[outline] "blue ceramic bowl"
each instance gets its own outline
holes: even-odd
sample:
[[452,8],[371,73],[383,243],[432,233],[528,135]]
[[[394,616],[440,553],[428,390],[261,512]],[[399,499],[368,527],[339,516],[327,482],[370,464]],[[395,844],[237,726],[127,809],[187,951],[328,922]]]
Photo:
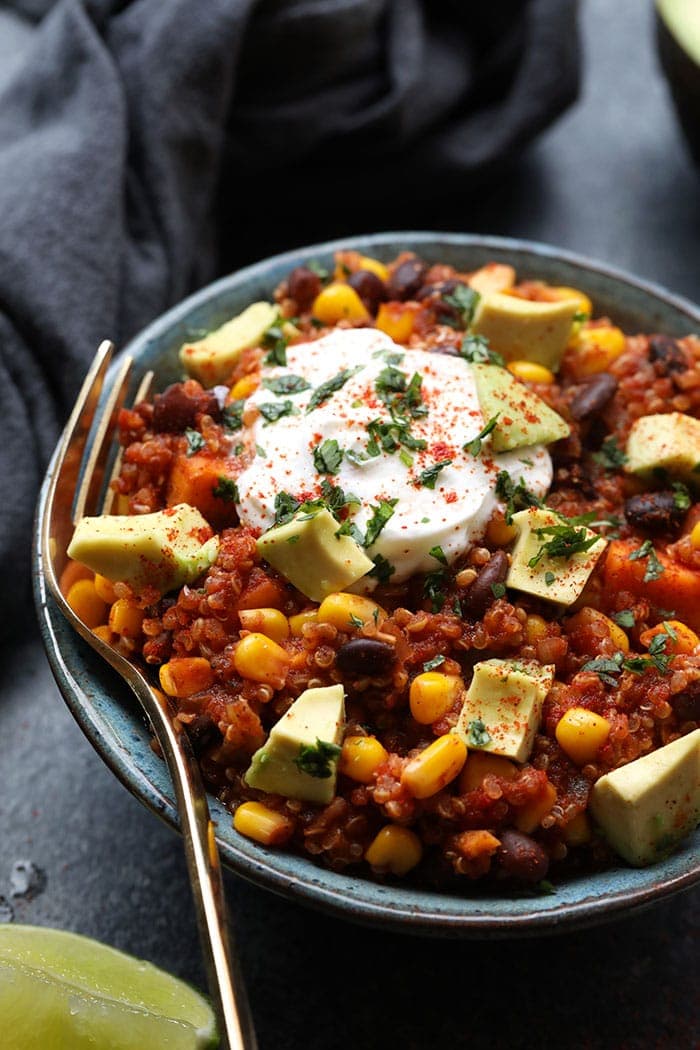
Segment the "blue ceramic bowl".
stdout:
[[[223,860],[234,872],[282,896],[357,921],[421,934],[467,936],[514,936],[556,931],[612,919],[691,887],[700,879],[699,832],[686,840],[677,852],[661,863],[639,870],[623,866],[563,882],[549,895],[486,893],[465,880],[462,894],[436,893],[396,884],[378,884],[360,876],[329,872],[304,857],[263,848],[233,831],[230,814],[214,799],[210,799]],[[700,310],[657,287],[568,253],[527,242],[462,235],[408,232],[367,236],[314,246],[275,257],[217,281],[170,310],[141,333],[125,349],[137,359],[135,383],[145,370],[154,368],[161,388],[181,377],[176,352],[193,330],[212,329],[253,301],[266,298],[292,267],[313,258],[330,264],[335,250],[347,247],[386,260],[402,250],[414,249],[428,261],[442,261],[467,271],[490,261],[513,263],[520,278],[540,278],[553,284],[579,287],[593,299],[597,315],[607,315],[628,332],[659,331],[678,336],[700,329]],[[89,740],[121,781],[141,801],[175,828],[178,820],[167,769],[149,747],[149,733],[130,693],[104,663],[70,630],[47,593],[44,581],[35,571],[35,591],[44,642],[54,674],[66,702]],[[46,499],[43,487],[39,505]]]

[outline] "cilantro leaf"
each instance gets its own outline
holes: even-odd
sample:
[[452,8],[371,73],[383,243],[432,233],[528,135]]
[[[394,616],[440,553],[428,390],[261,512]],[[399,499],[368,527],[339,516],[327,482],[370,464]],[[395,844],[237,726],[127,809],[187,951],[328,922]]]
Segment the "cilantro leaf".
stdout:
[[675,508],[680,511],[685,511],[689,509],[692,504],[692,500],[688,488],[681,481],[672,483],[674,503]]
[[277,402],[270,402],[262,403],[257,406],[260,413],[267,421],[263,426],[267,426],[286,416],[295,415],[299,414],[298,410],[289,399]]
[[643,580],[645,583],[656,580],[663,574],[665,570],[656,553],[651,540],[648,539],[643,542],[641,546],[628,555],[629,560],[635,561],[640,559],[647,558],[647,565]]
[[616,676],[620,674],[622,669],[623,654],[620,651],[610,658],[606,657],[601,657],[587,662],[581,668],[582,671],[588,671],[596,673],[602,681],[606,684],[614,687],[618,685]]
[[468,734],[467,741],[470,746],[475,747],[482,747],[487,745],[491,742],[492,738],[483,721],[478,718],[469,722],[468,727]]
[[447,559],[441,546],[437,545],[429,549],[429,555],[433,557],[441,563],[441,564],[446,565],[448,564]]
[[421,471],[419,476],[414,483],[415,484],[434,491],[439,473],[446,467],[452,463],[452,459],[445,459],[435,463]]
[[635,617],[632,609],[625,609],[613,614],[612,612],[611,617],[620,627],[628,629],[635,627]]
[[611,436],[604,440],[599,451],[594,453],[592,457],[594,461],[603,466],[606,471],[613,471],[618,470],[624,466],[627,461],[627,455],[619,446],[615,437]]
[[392,575],[395,573],[395,566],[379,553],[373,557],[374,568],[367,574],[377,579],[380,584],[387,583]]
[[341,748],[334,743],[323,741],[317,738],[315,745],[302,745],[294,762],[301,771],[315,778],[326,779],[332,776],[333,770],[332,764],[337,760],[341,752]]
[[315,468],[319,473],[334,474],[338,472],[344,454],[343,450],[339,445],[336,439],[326,439],[318,446],[313,450],[313,460]]
[[276,320],[266,331],[263,337],[263,344],[269,351],[265,358],[265,363],[284,367],[287,365],[286,350],[288,344],[288,340],[281,327],[282,320],[279,316]]
[[352,368],[345,368],[325,382],[318,386],[312,394],[308,405],[306,411],[310,412],[321,405],[341,389],[349,379],[361,370],[362,366],[357,366]]
[[498,353],[490,349],[489,342],[486,337],[479,335],[467,335],[463,340],[459,353],[468,363],[488,363],[497,365],[501,367],[505,367],[506,363],[504,358]]
[[212,491],[213,496],[220,498],[227,502],[237,503],[241,501],[236,483],[233,479],[223,476],[219,476],[217,480],[217,485]]
[[187,446],[186,455],[188,458],[205,447],[205,439],[199,431],[191,428],[186,428],[184,433],[187,441]]
[[310,385],[306,379],[294,374],[290,373],[282,376],[270,378],[263,378],[262,382],[262,386],[278,396],[289,394],[295,394],[309,389]]
[[475,457],[481,452],[482,442],[496,427],[500,413],[498,413],[489,420],[477,436],[472,440],[464,445],[463,449]]
[[442,323],[448,324],[452,327],[468,328],[473,318],[480,296],[476,290],[464,284],[458,283],[452,292],[442,295],[442,301],[457,311],[459,320],[457,326],[452,316],[446,314],[438,315],[438,320]]
[[398,497],[387,501],[383,500],[376,506],[371,506],[372,516],[367,523],[364,544],[365,547],[371,547],[376,540],[387,523],[393,515],[395,506],[398,502]]
[[317,275],[323,284],[330,279],[330,271],[317,260],[313,259],[307,262],[307,268]]
[[423,663],[423,671],[428,672],[434,670],[445,662],[446,656],[439,654],[431,659]]
[[222,414],[222,420],[224,428],[230,431],[236,431],[241,429],[243,425],[243,413],[245,405],[245,399],[239,399],[231,402],[224,407]]
[[496,479],[495,492],[496,496],[506,504],[505,522],[511,524],[515,512],[531,507],[542,507],[544,502],[528,490],[522,476],[516,486],[507,471],[499,471]]
[[568,524],[560,524],[534,529],[535,534],[541,539],[546,535],[551,535],[552,538],[543,542],[534,556],[528,560],[528,565],[533,568],[540,562],[543,557],[568,559],[577,553],[583,553],[589,550],[599,539],[598,535],[587,536],[585,527],[575,527]]
[[443,568],[427,574],[424,579],[423,590],[423,596],[431,601],[432,611],[436,613],[441,611],[447,599],[447,595],[446,588],[450,580],[450,576]]

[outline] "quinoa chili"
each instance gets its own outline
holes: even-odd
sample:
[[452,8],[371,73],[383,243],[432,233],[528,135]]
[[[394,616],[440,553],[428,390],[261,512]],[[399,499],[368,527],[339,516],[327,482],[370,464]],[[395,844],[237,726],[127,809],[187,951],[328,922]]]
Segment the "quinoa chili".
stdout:
[[[207,388],[193,376],[119,415],[123,463],[114,485],[116,514],[138,516],[186,503],[198,510],[220,540],[216,558],[206,571],[169,594],[71,570],[72,602],[100,635],[151,666],[194,742],[208,787],[232,810],[236,829],[272,847],[297,850],[336,870],[469,890],[473,879],[536,884],[620,862],[590,811],[591,792],[599,778],[694,732],[700,725],[700,513],[692,471],[671,452],[657,470],[630,470],[631,433],[646,416],[700,420],[700,338],[624,333],[578,290],[518,279],[512,268],[495,263],[468,274],[403,253],[387,264],[351,251],[336,253],[334,274],[313,263],[295,268],[276,290],[266,330]],[[294,761],[321,781],[338,768],[331,800],[320,803],[253,788],[245,780],[252,758],[302,693],[340,684],[346,703],[337,742],[313,740]],[[370,567],[371,588],[349,584],[313,600],[261,554],[260,535],[318,513],[329,510],[334,528]],[[520,304],[572,304],[560,360],[543,363],[542,354],[500,355],[497,316],[490,336],[478,333],[479,304],[493,296]],[[374,333],[375,379],[350,402],[361,375],[348,363],[320,384],[288,365],[317,346],[328,356],[337,333]],[[424,552],[418,527],[439,528],[419,506],[440,507],[447,523],[480,484],[491,501],[486,518],[475,510],[467,526],[444,525],[446,540]],[[517,383],[489,415],[490,387],[461,411],[457,372],[468,367],[478,376],[494,368]],[[465,697],[496,688],[503,666],[522,683],[499,693],[504,724],[465,715]],[[378,484],[366,499],[340,481],[367,476],[366,464],[380,457],[405,480],[393,492]],[[556,436],[508,448],[519,411],[537,434],[549,410],[562,426]],[[541,592],[512,584],[525,519],[534,523],[524,572],[540,576]],[[280,427],[305,427],[308,470],[300,483]],[[547,588],[564,586],[581,564],[585,575],[573,600],[551,601]],[[366,413],[369,421],[354,444],[342,434]],[[511,709],[527,695],[533,704],[520,726]],[[487,746],[511,731],[521,751]],[[552,473],[540,487],[526,478],[541,478],[548,454]],[[413,368],[413,351],[423,352],[424,368]],[[328,438],[324,419],[341,428]],[[471,440],[456,439],[468,424]]]

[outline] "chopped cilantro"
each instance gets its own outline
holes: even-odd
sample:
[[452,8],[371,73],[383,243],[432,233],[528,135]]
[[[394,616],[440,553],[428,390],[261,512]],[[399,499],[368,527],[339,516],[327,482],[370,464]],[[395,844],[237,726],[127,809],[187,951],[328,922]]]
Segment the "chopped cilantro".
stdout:
[[473,747],[482,747],[487,745],[491,742],[492,738],[483,721],[478,718],[469,722],[468,727],[468,734],[467,743]]
[[445,662],[445,655],[439,654],[431,659],[423,663],[423,671],[428,672],[434,670]]
[[615,437],[611,436],[604,440],[599,451],[593,454],[593,460],[603,466],[606,471],[614,471],[620,469],[627,461],[626,453],[620,448]]
[[219,476],[216,487],[212,490],[214,496],[228,502],[238,503],[240,499],[237,486],[233,479],[223,476]]
[[266,331],[263,337],[263,344],[269,351],[265,358],[265,363],[284,367],[287,365],[286,350],[288,344],[288,340],[281,326],[282,320],[279,316],[276,320]]
[[548,569],[545,573],[544,579],[546,586],[551,586],[555,583],[556,579],[555,573]]
[[442,301],[453,308],[458,312],[459,320],[456,325],[452,316],[447,314],[438,315],[438,320],[453,327],[460,327],[467,330],[473,318],[475,310],[480,298],[479,292],[461,283],[456,285],[453,292],[443,295]]
[[602,682],[613,687],[617,686],[617,680],[614,676],[619,675],[622,669],[623,654],[620,651],[610,658],[606,657],[601,657],[587,662],[581,668],[582,671],[588,671],[596,673]]
[[336,439],[326,439],[318,446],[313,450],[313,460],[315,468],[320,473],[331,474],[337,474],[344,455],[343,449],[339,446]]
[[647,565],[643,580],[644,583],[656,580],[665,572],[664,567],[658,558],[655,551],[651,540],[648,539],[643,542],[641,546],[629,554],[628,558],[633,561],[638,560],[643,558],[647,558]]
[[522,477],[516,486],[507,471],[499,471],[496,480],[495,493],[498,498],[506,504],[505,522],[511,525],[514,512],[531,507],[542,507],[543,503],[540,499],[528,490]]
[[401,412],[404,408],[415,418],[427,415],[427,407],[423,404],[421,388],[422,384],[422,378],[418,373],[414,373],[409,382],[406,373],[390,365],[381,371],[375,382],[375,389],[381,400],[389,407],[392,412]]
[[446,467],[452,463],[452,459],[445,459],[431,465],[422,471],[415,483],[427,489],[434,490],[439,473]]
[[627,629],[635,627],[635,617],[632,609],[625,609],[612,614],[611,618],[621,627]]
[[185,433],[187,444],[186,456],[189,457],[202,449],[205,445],[205,440],[201,433],[194,429],[190,428],[186,428]]
[[437,613],[441,611],[447,599],[446,587],[450,579],[449,575],[443,568],[436,571],[426,574],[423,586],[423,596],[431,600],[432,611]]
[[437,560],[444,565],[447,565],[447,559],[441,546],[437,545],[430,549],[429,555],[433,557]]
[[274,502],[275,516],[275,525],[280,525],[285,524],[290,521],[300,506],[300,502],[293,498],[289,493],[283,491],[276,494]]
[[372,546],[389,520],[393,516],[395,507],[398,502],[398,497],[387,501],[383,500],[376,506],[371,506],[372,515],[367,524],[364,542],[364,546],[368,547]]
[[245,405],[245,400],[241,399],[232,401],[224,407],[222,414],[222,420],[224,428],[231,431],[236,431],[241,429],[243,425],[243,412]]
[[491,590],[494,598],[499,599],[505,596],[506,592],[506,587],[504,583],[500,582],[491,585]]
[[262,382],[262,386],[278,396],[289,394],[295,394],[303,391],[309,389],[310,385],[306,379],[294,374],[290,373],[282,376],[271,378],[263,378]]
[[237,443],[233,449],[233,454],[237,456],[241,455],[245,450],[245,445],[241,443]]
[[289,399],[277,402],[270,402],[262,403],[257,406],[261,415],[268,421],[263,426],[267,426],[286,416],[295,415],[299,415],[298,410]]
[[364,620],[361,618],[353,614],[350,614],[349,621],[350,626],[358,628],[362,628],[364,625]]
[[334,485],[326,479],[322,479],[320,486],[323,499],[329,511],[337,518],[340,510],[347,506],[360,506],[360,499],[352,493],[346,493],[340,486]]
[[528,562],[529,567],[534,568],[545,556],[549,558],[571,558],[574,554],[587,552],[599,539],[598,535],[587,536],[585,527],[575,527],[568,524],[558,524],[535,529],[535,534],[541,539],[546,535],[551,535],[552,538],[543,542],[537,552]]
[[572,320],[574,324],[575,323],[581,324],[589,320],[589,314],[582,310],[578,310],[574,315]]
[[474,457],[478,456],[481,451],[482,446],[482,442],[496,427],[500,413],[498,413],[490,419],[475,438],[463,446],[464,451],[468,452]]
[[307,263],[307,268],[317,275],[322,282],[324,283],[330,279],[330,271],[317,260],[313,259]]
[[410,431],[410,422],[403,417],[394,416],[388,421],[377,419],[373,420],[366,426],[370,439],[367,445],[367,454],[371,457],[376,457],[380,455],[382,450],[388,453],[394,453],[403,448],[413,451],[426,449],[427,444],[426,440],[414,438]]
[[316,388],[311,396],[309,403],[306,409],[307,413],[318,407],[330,398],[335,393],[340,390],[351,377],[361,370],[362,366],[355,366],[357,367],[343,369],[336,375],[320,385]]
[[690,508],[692,501],[688,488],[682,482],[675,482],[672,484],[674,503],[675,508],[680,511],[685,511]]
[[498,353],[490,349],[488,338],[478,335],[466,335],[463,341],[459,353],[468,363],[488,363],[497,365],[501,367],[505,367],[505,359]]
[[401,448],[399,452],[399,458],[404,465],[409,468],[413,465],[414,459],[404,448]]
[[301,771],[315,778],[326,779],[330,777],[333,772],[332,764],[341,753],[341,749],[338,745],[317,739],[315,745],[302,745],[294,762]]
[[261,446],[256,444],[255,449],[257,455],[261,458],[266,458],[267,453],[265,449]]
[[395,566],[380,554],[378,554],[373,557],[374,567],[368,574],[378,580],[380,584],[388,582],[390,578],[395,572]]

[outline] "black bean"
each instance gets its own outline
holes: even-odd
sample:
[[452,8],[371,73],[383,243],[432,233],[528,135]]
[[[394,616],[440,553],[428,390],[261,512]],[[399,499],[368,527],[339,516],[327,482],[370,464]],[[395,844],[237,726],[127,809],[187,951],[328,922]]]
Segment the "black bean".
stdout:
[[416,257],[407,260],[400,264],[389,278],[388,287],[389,298],[393,300],[404,300],[411,299],[421,287],[428,269],[427,264],[420,259]]
[[464,284],[456,279],[450,279],[446,280],[424,285],[417,293],[415,298],[419,301],[434,297],[439,298],[445,295],[453,293],[459,284]]
[[187,725],[187,731],[192,743],[195,753],[199,756],[212,744],[221,739],[221,734],[212,718],[209,714],[200,714],[195,716],[192,722]]
[[221,415],[221,406],[214,391],[201,391],[197,393],[188,393],[184,388],[184,384],[178,383],[170,386],[161,394],[156,394],[153,401],[153,426],[155,430],[163,432],[180,432],[195,425],[196,417],[199,413],[206,413],[217,421]]
[[668,336],[662,335],[654,335],[649,338],[649,359],[653,364],[658,375],[664,376],[687,370],[688,366],[687,358],[676,340]]
[[462,603],[463,608],[471,619],[480,619],[495,599],[493,587],[504,582],[508,572],[509,565],[508,558],[505,552],[497,549],[492,555],[488,563],[482,568],[474,581],[470,586]]
[[355,290],[370,313],[375,316],[380,303],[388,298],[387,290],[383,281],[373,272],[366,270],[359,270],[348,277],[348,284]]
[[691,683],[686,690],[670,697],[670,701],[676,716],[681,723],[689,721],[700,723],[700,683]]
[[616,379],[608,373],[602,373],[595,376],[578,389],[570,404],[570,411],[573,418],[579,421],[596,414],[602,411],[615,394],[618,385]]
[[340,647],[336,654],[336,665],[341,672],[359,675],[382,675],[389,671],[395,661],[395,651],[393,646],[387,643],[368,638],[357,638],[349,641]]
[[501,844],[496,855],[502,871],[507,876],[522,882],[538,882],[546,877],[549,866],[549,858],[546,852],[536,841],[526,834],[511,830],[506,830],[498,834]]
[[655,532],[668,531],[678,527],[683,521],[685,514],[685,510],[677,506],[675,493],[671,491],[656,491],[633,496],[626,500],[624,506],[624,511],[627,521],[636,527]]
[[301,311],[309,309],[322,287],[322,283],[318,274],[306,266],[299,266],[292,270],[287,280],[288,295],[294,300]]

